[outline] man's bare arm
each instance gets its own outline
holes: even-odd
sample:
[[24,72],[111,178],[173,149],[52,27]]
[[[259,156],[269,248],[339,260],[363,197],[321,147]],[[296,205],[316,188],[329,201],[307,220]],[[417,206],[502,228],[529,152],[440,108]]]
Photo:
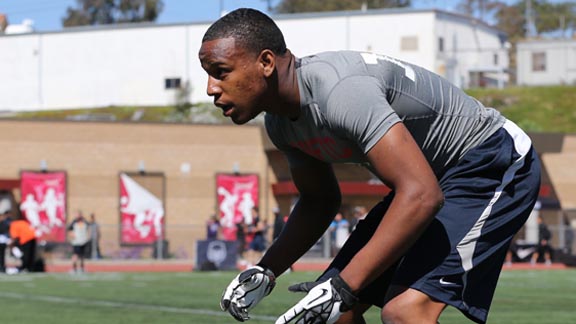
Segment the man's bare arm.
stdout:
[[342,271],[341,276],[355,292],[367,285],[402,256],[424,231],[442,205],[443,201],[443,196],[436,177],[420,149],[408,131],[402,123],[398,123],[391,128],[367,154],[369,160],[380,179],[395,191],[395,196],[392,202],[370,241],[354,257],[346,268]]
[[326,230],[340,207],[341,199],[339,187],[331,166],[326,163],[318,161],[312,164],[308,164],[291,169],[293,181],[301,195],[280,235],[262,258],[261,263],[271,269],[276,275],[280,275],[295,262],[316,243]]

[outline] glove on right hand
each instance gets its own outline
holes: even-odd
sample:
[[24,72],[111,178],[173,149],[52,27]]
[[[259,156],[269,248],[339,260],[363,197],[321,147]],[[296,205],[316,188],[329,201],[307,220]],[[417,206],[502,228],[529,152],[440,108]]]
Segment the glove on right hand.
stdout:
[[271,270],[258,266],[253,266],[243,271],[235,277],[223,293],[220,303],[221,309],[228,312],[237,320],[242,322],[250,318],[248,312],[259,303],[261,299],[270,294],[275,285],[275,277]]

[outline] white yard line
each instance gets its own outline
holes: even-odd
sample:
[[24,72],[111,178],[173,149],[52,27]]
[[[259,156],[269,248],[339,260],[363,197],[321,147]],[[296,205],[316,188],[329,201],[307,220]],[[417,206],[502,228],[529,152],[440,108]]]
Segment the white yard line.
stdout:
[[[175,313],[201,315],[224,317],[232,317],[225,312],[203,309],[185,308],[165,306],[139,304],[118,302],[95,300],[90,300],[44,295],[31,295],[7,292],[0,292],[0,298],[14,299],[31,301],[37,301],[54,303],[87,305],[104,307],[119,308],[126,308],[139,310],[168,312]],[[275,321],[277,317],[258,315],[251,315],[252,320],[253,319],[268,321]]]

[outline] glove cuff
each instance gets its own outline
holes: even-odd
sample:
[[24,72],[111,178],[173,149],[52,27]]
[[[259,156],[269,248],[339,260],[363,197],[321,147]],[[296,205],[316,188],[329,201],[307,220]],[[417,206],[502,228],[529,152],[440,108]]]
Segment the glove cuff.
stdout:
[[269,281],[268,287],[265,294],[266,296],[269,295],[275,286],[275,282],[276,278],[275,274],[266,266],[261,263],[259,263],[255,266],[258,267],[259,267],[264,274],[269,277],[270,283]]
[[276,277],[275,275],[270,268],[263,264],[261,263],[256,264],[256,266],[261,268],[264,273],[272,279],[270,280],[275,282]]
[[340,311],[345,312],[351,309],[359,301],[358,297],[354,294],[348,284],[343,280],[339,274],[338,274],[332,278],[332,285],[342,299],[342,303],[340,307]]

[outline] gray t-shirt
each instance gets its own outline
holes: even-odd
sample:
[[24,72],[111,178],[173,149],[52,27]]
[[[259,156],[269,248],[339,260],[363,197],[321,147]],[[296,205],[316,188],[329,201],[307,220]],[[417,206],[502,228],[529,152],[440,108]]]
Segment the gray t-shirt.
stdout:
[[394,124],[402,121],[414,138],[437,175],[442,174],[447,167],[456,163],[465,153],[485,140],[503,125],[505,118],[495,109],[484,107],[481,103],[441,77],[423,68],[382,55],[348,51],[322,53],[298,59],[296,65],[301,105],[301,114],[297,120],[273,114],[266,114],[266,128],[273,143],[286,154],[292,166],[305,163],[309,156],[330,163],[359,163],[367,165],[366,154]]

